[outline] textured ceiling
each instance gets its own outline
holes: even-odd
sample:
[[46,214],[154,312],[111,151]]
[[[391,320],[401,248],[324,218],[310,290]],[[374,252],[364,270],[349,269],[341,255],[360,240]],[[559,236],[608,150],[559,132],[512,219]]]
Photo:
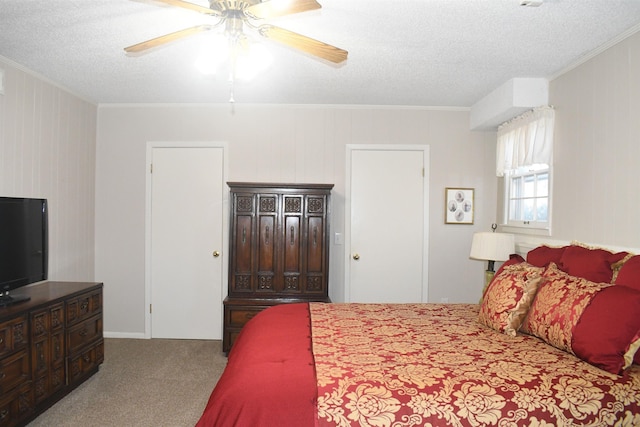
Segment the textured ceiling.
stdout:
[[[320,0],[323,9],[271,20],[272,24],[316,38],[349,51],[349,60],[337,67],[265,40],[276,62],[270,69],[249,83],[236,82],[234,90],[236,103],[407,105],[468,107],[508,80],[515,77],[551,77],[620,36],[640,29],[640,0],[546,0],[541,7],[523,7],[515,0]],[[126,55],[122,48],[142,41],[198,24],[211,22],[207,16],[189,10],[136,0],[0,0],[0,55],[43,76],[93,103],[226,103],[229,99],[229,84],[225,76],[205,77],[197,72],[193,64],[205,38],[195,35],[136,57]],[[207,5],[206,1],[194,0],[198,4]]]

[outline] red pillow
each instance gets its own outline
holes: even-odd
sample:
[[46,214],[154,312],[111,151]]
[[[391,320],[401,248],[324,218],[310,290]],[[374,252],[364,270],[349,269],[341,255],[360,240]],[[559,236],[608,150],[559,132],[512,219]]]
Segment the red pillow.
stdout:
[[632,257],[625,262],[620,269],[615,281],[616,284],[627,286],[635,289],[640,290],[640,254]]
[[561,257],[558,267],[562,270],[573,276],[584,278],[590,281],[598,283],[611,283],[613,274],[612,265],[627,256],[627,252],[620,252],[615,254],[603,249],[593,249],[575,245],[571,245],[566,248]]
[[[640,255],[636,255],[628,259],[621,267],[615,280],[615,284],[633,288],[640,291]],[[633,363],[640,364],[640,351],[636,353]]]
[[640,342],[640,291],[624,286],[611,286],[600,290],[582,314],[573,332],[572,341],[572,349],[577,356],[600,368],[609,372],[619,374],[626,367],[630,366],[634,353],[637,360],[638,356],[637,351]]
[[524,332],[529,333],[560,349],[572,353],[588,363],[614,374],[620,374],[631,365],[640,343],[640,291],[623,286],[592,282],[586,279],[572,276],[557,269],[556,264],[552,264],[542,273],[543,281],[521,329]]
[[539,267],[545,267],[552,262],[559,265],[561,257],[567,246],[561,247],[551,247],[543,245],[528,252],[526,261],[530,264]]

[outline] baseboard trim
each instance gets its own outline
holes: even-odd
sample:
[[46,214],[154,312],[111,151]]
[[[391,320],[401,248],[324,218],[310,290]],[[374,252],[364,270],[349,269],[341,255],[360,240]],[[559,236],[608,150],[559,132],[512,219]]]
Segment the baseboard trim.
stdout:
[[117,338],[138,339],[146,339],[146,337],[144,333],[143,332],[139,333],[135,333],[113,332],[103,332],[103,336],[106,338]]

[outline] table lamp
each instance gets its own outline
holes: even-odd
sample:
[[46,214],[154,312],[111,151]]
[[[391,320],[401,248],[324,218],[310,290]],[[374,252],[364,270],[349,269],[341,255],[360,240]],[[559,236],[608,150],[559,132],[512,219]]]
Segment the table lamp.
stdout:
[[500,233],[495,233],[495,227],[492,226],[493,232],[480,232],[474,233],[470,253],[470,258],[489,261],[485,273],[485,280],[483,294],[486,288],[493,278],[495,274],[494,265],[496,261],[505,261],[509,259],[510,254],[515,252],[514,236],[512,234]]

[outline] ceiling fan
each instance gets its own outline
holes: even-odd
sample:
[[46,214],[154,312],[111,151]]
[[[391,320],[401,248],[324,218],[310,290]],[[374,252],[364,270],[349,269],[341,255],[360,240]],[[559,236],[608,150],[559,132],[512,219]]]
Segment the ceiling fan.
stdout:
[[243,30],[245,26],[257,32],[260,36],[306,53],[337,64],[347,60],[348,51],[279,27],[268,24],[254,24],[253,22],[322,8],[316,0],[271,0],[263,2],[259,0],[209,0],[210,8],[180,0],[154,0],[166,4],[191,10],[217,18],[217,22],[210,24],[199,25],[151,39],[125,48],[127,53],[137,53],[196,34],[212,30],[221,27],[224,23],[224,32],[230,44],[237,49],[248,42]]

